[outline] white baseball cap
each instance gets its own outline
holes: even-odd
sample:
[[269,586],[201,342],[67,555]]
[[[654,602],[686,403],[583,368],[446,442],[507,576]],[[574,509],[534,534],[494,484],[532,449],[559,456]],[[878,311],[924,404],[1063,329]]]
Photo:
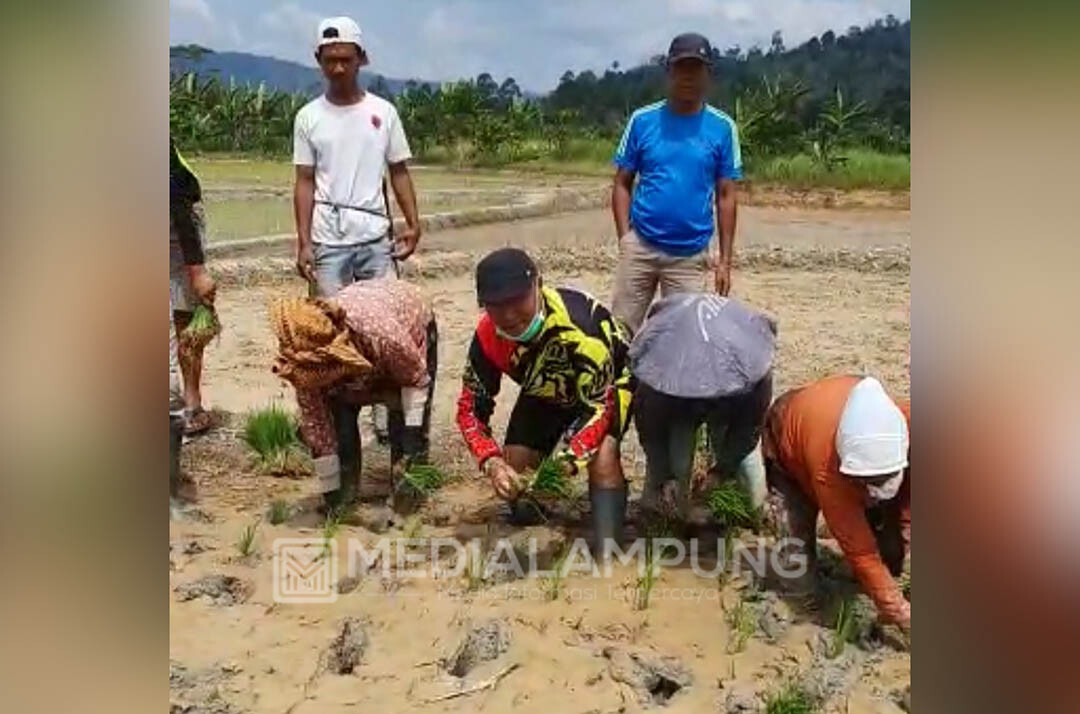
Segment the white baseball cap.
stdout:
[[845,403],[836,435],[836,446],[840,459],[839,472],[850,476],[871,477],[895,473],[908,466],[909,437],[906,419],[900,409],[887,394],[881,384],[874,377],[866,377],[856,384]]
[[341,16],[323,19],[319,24],[317,35],[317,48],[327,44],[338,43],[353,43],[362,48],[360,28],[354,20],[348,17]]

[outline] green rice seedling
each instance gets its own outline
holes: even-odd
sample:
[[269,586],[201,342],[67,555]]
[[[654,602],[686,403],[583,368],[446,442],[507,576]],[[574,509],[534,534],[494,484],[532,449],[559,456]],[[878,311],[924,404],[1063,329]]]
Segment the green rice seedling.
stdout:
[[645,572],[637,578],[635,589],[634,610],[644,610],[648,608],[651,594],[656,582],[659,578],[659,568],[655,562],[655,547],[651,539],[646,542],[645,557]]
[[329,511],[323,524],[321,531],[321,535],[323,542],[322,556],[326,556],[330,554],[330,545],[335,539],[341,528],[344,519],[346,515],[346,509],[342,508],[334,508]]
[[268,515],[269,522],[273,525],[278,525],[287,521],[291,515],[291,508],[286,500],[280,499],[275,499],[270,505]]
[[692,454],[696,456],[699,454],[707,459],[711,454],[711,448],[708,430],[706,424],[701,424],[694,434],[694,442]]
[[805,688],[795,682],[787,684],[784,688],[767,699],[765,713],[770,714],[814,714],[818,709],[815,699]]
[[551,574],[545,577],[544,582],[544,590],[545,600],[552,601],[558,600],[562,593],[565,575],[563,567],[571,549],[564,543],[552,564]]
[[237,550],[242,557],[247,557],[251,555],[255,552],[255,539],[260,520],[255,520],[254,522],[244,527],[236,544]]
[[299,446],[298,428],[295,417],[276,402],[263,408],[249,413],[246,419],[242,437],[245,443],[254,451],[261,463],[270,465],[276,460],[285,459],[290,451],[295,451]]
[[724,534],[723,568],[718,575],[718,582],[721,587],[726,584],[730,576],[731,571],[734,565],[735,553],[735,529],[731,528],[726,528]]
[[310,458],[303,452],[303,448],[297,444],[286,449],[275,452],[267,459],[259,459],[258,466],[260,472],[272,475],[294,475],[311,473]]
[[826,656],[831,659],[838,657],[842,654],[847,643],[854,641],[857,629],[857,620],[855,612],[854,602],[850,599],[845,599],[840,602],[835,623]]
[[744,527],[752,527],[757,521],[756,513],[749,496],[734,480],[728,480],[710,492],[706,500],[707,505],[716,521],[724,527],[724,557],[725,571],[732,566],[734,558],[734,545],[740,529]]
[[747,604],[747,600],[741,596],[736,605],[730,609],[724,608],[729,629],[729,640],[727,650],[729,654],[741,653],[756,629],[756,618],[753,609]]
[[394,509],[403,514],[411,513],[418,509],[445,481],[444,475],[437,467],[426,464],[413,464],[406,468],[396,486],[393,497]]
[[708,507],[717,521],[726,527],[748,527],[754,524],[755,516],[755,511],[749,495],[733,480],[727,480],[708,494],[706,501]]
[[428,495],[438,489],[446,480],[444,475],[440,469],[432,465],[424,464],[413,464],[404,471],[403,478],[406,483],[417,492],[424,495]]
[[402,530],[402,535],[407,539],[415,539],[420,537],[423,529],[423,521],[419,515],[413,515],[408,518],[403,525]]
[[221,329],[220,323],[213,308],[199,303],[194,310],[191,321],[179,335],[180,340],[186,345],[198,348],[206,345],[216,336],[220,335]]
[[567,500],[574,498],[576,494],[572,483],[568,477],[564,462],[558,458],[549,456],[543,460],[536,470],[526,489],[527,493]]
[[471,547],[467,548],[467,560],[465,572],[466,584],[467,591],[474,592],[482,589],[485,583],[485,576],[487,555],[483,546],[475,548]]

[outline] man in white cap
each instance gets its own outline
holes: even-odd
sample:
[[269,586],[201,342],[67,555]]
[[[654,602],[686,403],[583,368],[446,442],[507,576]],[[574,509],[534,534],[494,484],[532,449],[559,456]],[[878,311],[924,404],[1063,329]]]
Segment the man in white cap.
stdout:
[[[301,108],[294,121],[294,161],[295,166],[294,207],[297,236],[297,271],[310,283],[312,296],[328,298],[352,282],[397,274],[394,260],[406,260],[416,249],[421,233],[414,187],[406,164],[411,152],[395,105],[359,87],[356,75],[368,62],[358,25],[347,16],[324,19],[318,26],[315,57],[327,81],[326,92]],[[406,223],[406,228],[394,234],[383,173],[389,174],[389,181]],[[381,441],[386,441],[386,409],[376,406],[376,431]]]
[[911,608],[897,581],[910,545],[910,470],[908,462],[910,413],[909,402],[895,403],[874,377],[842,376],[827,378],[782,395],[767,413],[763,439],[763,450],[769,487],[785,501],[782,535],[801,540],[801,548],[787,549],[786,556],[804,556],[808,566],[807,574],[792,584],[792,591],[804,591],[813,587],[816,549],[816,522],[819,509],[863,590],[874,600],[881,622],[892,623],[910,632]]
[[[317,297],[329,297],[353,281],[385,276],[394,269],[393,259],[404,260],[415,250],[420,234],[415,192],[406,163],[412,156],[395,105],[359,87],[356,79],[360,68],[369,62],[362,45],[360,27],[349,17],[324,19],[319,25],[315,56],[327,81],[326,92],[300,109],[294,121],[294,163],[296,167],[294,202],[297,237],[297,270],[310,282]],[[392,245],[390,212],[384,188],[384,173],[388,171],[392,188],[408,227],[393,236],[397,245]]]

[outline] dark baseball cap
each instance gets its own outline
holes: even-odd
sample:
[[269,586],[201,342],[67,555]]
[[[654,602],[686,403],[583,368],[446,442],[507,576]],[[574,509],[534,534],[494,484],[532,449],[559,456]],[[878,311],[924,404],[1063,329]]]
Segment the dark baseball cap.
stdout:
[[523,296],[531,289],[539,274],[536,264],[527,253],[520,249],[507,247],[493,251],[482,259],[476,267],[476,285],[478,302],[482,306],[486,304],[503,302]]
[[684,33],[675,37],[670,44],[666,59],[669,64],[682,59],[693,58],[710,65],[712,64],[712,47],[708,40],[703,36],[697,33]]

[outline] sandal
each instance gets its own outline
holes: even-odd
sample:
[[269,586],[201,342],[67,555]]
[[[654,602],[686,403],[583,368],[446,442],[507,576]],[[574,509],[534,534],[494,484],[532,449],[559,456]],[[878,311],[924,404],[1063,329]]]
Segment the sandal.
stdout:
[[213,415],[200,406],[192,409],[185,409],[184,416],[184,432],[185,436],[191,436],[202,433],[210,429],[214,424]]

